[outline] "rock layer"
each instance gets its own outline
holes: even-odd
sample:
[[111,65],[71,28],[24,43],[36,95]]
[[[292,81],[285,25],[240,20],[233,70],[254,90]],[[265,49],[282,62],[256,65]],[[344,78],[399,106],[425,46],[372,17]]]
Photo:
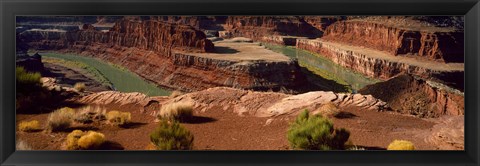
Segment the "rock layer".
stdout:
[[[390,55],[374,50],[369,51],[365,48],[359,48],[347,46],[343,47],[340,44],[328,42],[322,40],[310,39],[297,39],[297,43],[296,47],[302,49],[307,50],[328,58],[339,65],[353,70],[372,78],[387,79],[391,78],[401,73],[412,74],[426,78],[433,78],[441,81],[446,84],[453,86],[463,91],[463,73],[464,75],[463,67],[455,67],[453,70],[449,65],[438,62],[425,62],[419,61],[413,58],[405,58],[405,60],[401,60],[397,58],[389,58]],[[410,63],[406,60],[410,59]],[[445,69],[441,67],[445,65]]]
[[408,54],[431,60],[438,60],[448,62],[464,62],[464,36],[463,31],[441,31],[429,30],[429,27],[416,29],[410,28],[405,28],[390,26],[376,22],[361,20],[348,20],[336,22],[326,28],[325,33],[322,39],[362,46],[388,52],[389,53],[396,56]]
[[367,86],[358,92],[362,94],[369,94],[386,102],[390,105],[393,110],[403,113],[415,115],[422,117],[438,117],[444,115],[464,115],[464,94],[456,90],[454,90],[440,84],[407,75],[401,75],[387,81]]
[[389,109],[386,103],[369,95],[342,93],[337,93],[322,91],[316,91],[295,95],[289,95],[281,93],[269,92],[258,92],[228,88],[222,88],[218,87],[183,95],[167,101],[164,103],[177,102],[188,102],[193,103],[195,110],[203,111],[207,111],[214,108],[219,108],[228,111],[232,111],[242,116],[273,117],[284,115],[291,116],[295,116],[301,111],[306,109],[313,111],[325,104],[331,102],[341,107],[345,107],[354,106],[370,110],[381,111]]

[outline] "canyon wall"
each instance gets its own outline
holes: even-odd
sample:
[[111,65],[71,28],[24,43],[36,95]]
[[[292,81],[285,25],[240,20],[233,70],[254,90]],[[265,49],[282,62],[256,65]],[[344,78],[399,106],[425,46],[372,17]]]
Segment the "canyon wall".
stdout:
[[269,62],[265,61],[237,61],[221,60],[189,55],[188,52],[211,52],[215,50],[211,41],[207,40],[204,33],[190,26],[173,24],[161,21],[124,19],[116,24],[109,32],[96,31],[91,25],[84,25],[81,30],[71,32],[61,31],[27,31],[21,34],[27,36],[31,48],[43,50],[54,50],[60,52],[69,52],[97,58],[125,67],[143,77],[162,86],[183,91],[193,91],[220,86],[225,86],[246,89],[279,91],[299,87],[305,82],[300,72],[300,68],[296,61]]
[[422,117],[438,117],[444,115],[464,115],[464,94],[456,90],[447,87],[443,85],[412,76],[408,75],[401,75],[387,81],[367,86],[358,92],[365,95],[369,94],[388,103],[393,110],[403,113],[415,115]]
[[247,37],[256,40],[261,40],[265,36],[277,35],[302,36],[307,36],[316,37],[321,35],[323,33],[321,31],[308,23],[300,16],[290,16],[286,17],[274,16],[236,16],[227,18],[225,26],[225,30],[229,32],[231,37]]
[[342,48],[338,46],[330,44],[321,40],[303,39],[297,39],[297,48],[307,50],[319,54],[328,58],[339,65],[353,70],[369,77],[382,79],[386,80],[401,73],[411,74],[423,77],[424,78],[431,78],[459,89],[463,91],[464,86],[464,82],[463,78],[464,72],[463,70],[437,70],[425,67],[427,66],[412,65],[406,62],[400,61],[393,61],[377,57],[370,56],[358,51]]
[[[393,55],[411,55],[421,57],[430,60],[435,60],[447,62],[464,62],[464,35],[463,30],[449,30],[436,27],[415,27],[422,25],[404,25],[400,22],[394,25],[386,25],[386,23],[382,23],[366,20],[346,20],[336,22],[327,27],[323,36],[322,39],[332,41],[344,43],[371,48],[378,50],[385,51]],[[405,24],[409,24],[407,21]]]

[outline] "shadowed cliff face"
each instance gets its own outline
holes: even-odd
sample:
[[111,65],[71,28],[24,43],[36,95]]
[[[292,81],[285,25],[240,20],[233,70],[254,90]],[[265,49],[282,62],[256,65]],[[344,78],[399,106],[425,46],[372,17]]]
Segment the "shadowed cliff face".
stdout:
[[117,22],[115,26],[108,31],[97,31],[91,26],[83,26],[82,30],[73,31],[49,30],[26,31],[21,34],[29,37],[27,42],[32,43],[33,48],[40,49],[61,49],[74,47],[78,45],[91,45],[94,43],[108,44],[110,46],[135,47],[141,49],[170,54],[172,50],[185,50],[195,52],[208,52],[213,51],[214,47],[211,41],[207,40],[204,33],[186,25],[175,25],[161,21],[149,20],[140,21],[128,19],[124,19]]

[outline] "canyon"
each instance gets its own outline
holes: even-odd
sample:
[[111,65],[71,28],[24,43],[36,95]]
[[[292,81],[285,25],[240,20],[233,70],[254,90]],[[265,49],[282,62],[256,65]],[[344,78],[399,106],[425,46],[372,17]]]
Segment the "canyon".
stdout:
[[[61,106],[97,106],[112,110],[130,112],[135,125],[124,130],[97,123],[86,126],[95,128],[128,149],[142,150],[150,144],[147,136],[140,138],[131,137],[131,132],[141,135],[146,135],[155,128],[158,114],[164,106],[179,103],[191,103],[194,116],[193,121],[181,123],[195,134],[195,149],[236,150],[281,150],[289,149],[285,133],[289,125],[301,111],[307,110],[313,114],[323,114],[321,107],[330,103],[339,109],[338,115],[328,116],[337,126],[344,127],[351,131],[351,141],[365,149],[385,149],[393,139],[412,140],[418,149],[444,149],[449,150],[464,149],[464,119],[465,112],[464,83],[463,21],[460,17],[382,16],[147,16],[87,17],[72,19],[60,17],[51,20],[42,17],[39,24],[33,19],[20,19],[17,29],[17,65],[25,67],[29,71],[51,70],[55,69],[67,71],[65,66],[59,67],[42,60],[42,56],[50,53],[89,58],[108,63],[122,70],[133,72],[147,82],[168,90],[168,94],[158,96],[135,92],[129,93],[113,88],[102,87],[92,79],[84,78],[90,82],[85,91],[81,92],[64,83],[61,75],[56,78],[42,77],[41,82],[49,93],[60,96],[53,106],[39,108],[47,112]],[[39,142],[37,149],[58,149],[60,138],[64,138],[65,133],[58,133],[50,136],[40,133],[18,133],[19,138]],[[30,114],[20,113],[18,120],[44,120],[48,113]],[[71,75],[82,79],[82,73],[69,71]],[[37,53],[33,57],[25,54]]]
[[[298,74],[299,67],[297,63],[279,54],[272,52],[262,52],[274,57],[269,60],[262,59],[264,54],[257,53],[258,57],[250,60],[234,60],[222,58],[231,54],[236,56],[243,57],[262,48],[251,43],[253,51],[242,54],[229,53],[228,50],[236,50],[226,46],[215,48],[211,41],[207,39],[204,33],[186,25],[171,24],[167,22],[152,20],[123,19],[107,32],[95,30],[93,26],[86,24],[79,30],[75,31],[53,30],[30,30],[22,32],[20,36],[26,37],[31,49],[74,53],[86,56],[92,56],[125,67],[150,81],[162,86],[183,91],[194,91],[219,86],[235,87],[244,89],[267,90],[295,90],[306,83],[302,80],[302,76]],[[194,53],[211,53],[203,55]]]

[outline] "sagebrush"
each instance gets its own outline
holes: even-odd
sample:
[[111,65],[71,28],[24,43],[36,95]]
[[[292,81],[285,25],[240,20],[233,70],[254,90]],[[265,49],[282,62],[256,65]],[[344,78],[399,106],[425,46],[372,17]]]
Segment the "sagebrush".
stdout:
[[65,144],[65,148],[68,150],[90,150],[99,149],[104,142],[105,142],[105,138],[104,134],[98,132],[90,131],[86,132],[79,130],[75,130],[70,133],[67,136]]
[[35,120],[31,120],[33,121],[23,121],[18,124],[18,129],[19,131],[30,132],[41,130],[40,124],[39,121]]
[[124,126],[131,122],[131,113],[129,112],[111,111],[107,113],[106,117],[109,123],[116,126]]
[[349,138],[350,134],[347,130],[342,128],[338,129],[335,129],[332,122],[329,119],[325,118],[318,114],[316,115],[310,115],[307,109],[299,114],[295,121],[290,126],[287,133],[287,138],[290,144],[291,148],[295,149],[314,150],[341,150],[345,149],[345,142],[347,142]]
[[150,140],[155,146],[157,150],[187,150],[192,149],[193,145],[194,136],[185,128],[175,121],[171,122],[165,121],[167,120],[163,120],[159,122],[159,126],[150,134]]
[[193,106],[191,103],[183,102],[172,102],[174,103],[169,103],[165,105],[162,106],[160,111],[158,114],[158,118],[161,119],[175,120],[184,121],[189,119],[193,117]]
[[60,109],[59,109],[49,114],[47,121],[47,127],[46,127],[48,130],[53,132],[66,130],[66,129],[70,127],[73,122],[73,119],[75,115],[75,110],[71,108],[67,107],[65,107]]

